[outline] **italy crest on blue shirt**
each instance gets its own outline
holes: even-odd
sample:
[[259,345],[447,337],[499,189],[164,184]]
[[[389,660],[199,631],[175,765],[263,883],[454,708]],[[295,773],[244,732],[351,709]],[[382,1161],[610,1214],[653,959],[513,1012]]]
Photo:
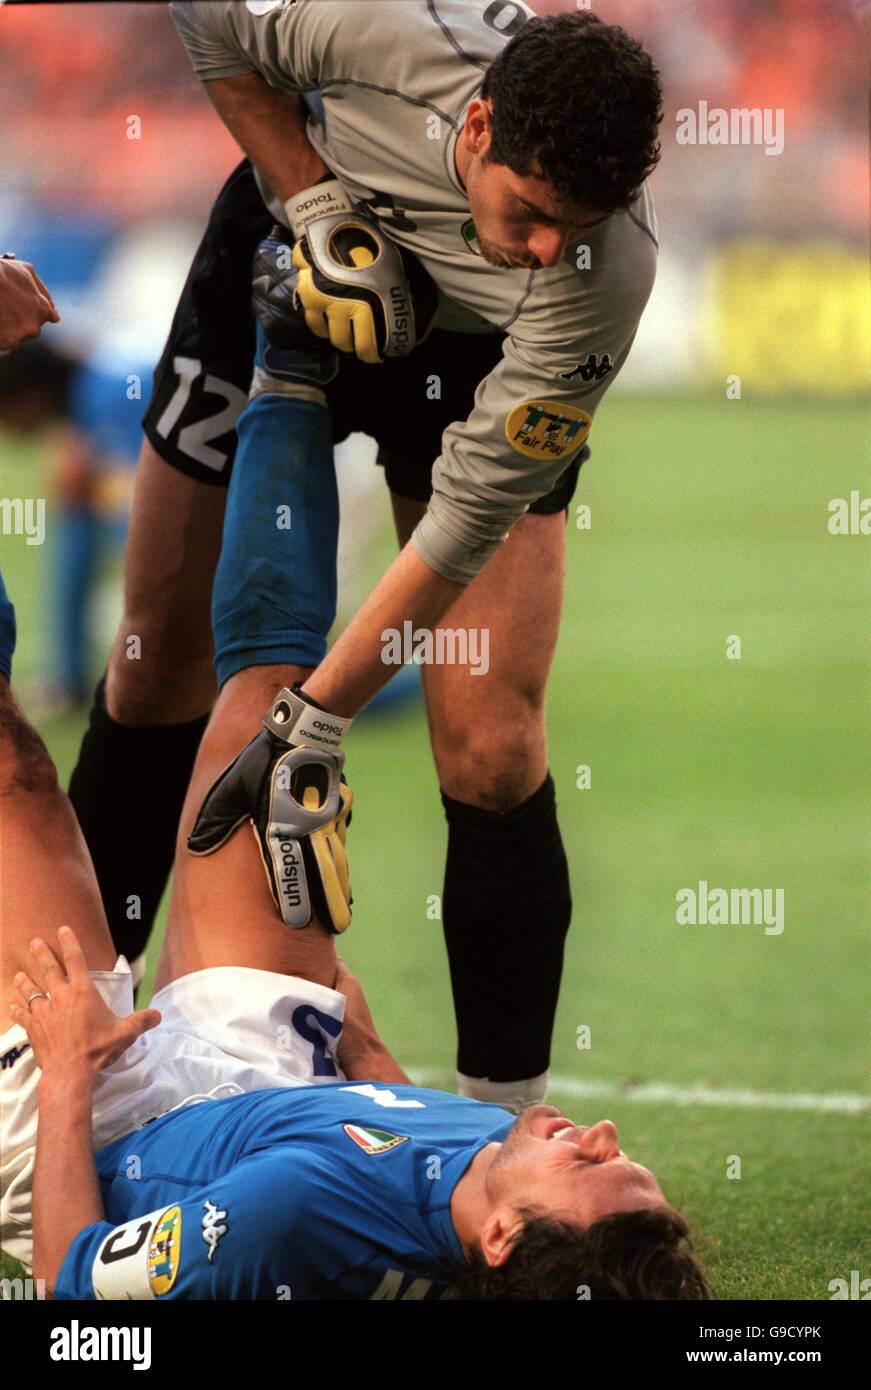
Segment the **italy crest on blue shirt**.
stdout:
[[346,1122],[343,1126],[345,1134],[367,1154],[379,1154],[395,1148],[408,1141],[409,1136],[402,1136],[385,1130],[372,1128]]

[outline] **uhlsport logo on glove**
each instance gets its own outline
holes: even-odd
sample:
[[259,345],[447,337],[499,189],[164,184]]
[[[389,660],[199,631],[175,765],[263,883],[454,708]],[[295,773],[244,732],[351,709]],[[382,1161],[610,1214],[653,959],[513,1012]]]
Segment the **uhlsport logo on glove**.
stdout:
[[275,869],[278,895],[282,906],[284,919],[292,925],[307,924],[311,916],[311,912],[305,877],[301,847],[299,841],[276,829],[276,844],[272,851],[273,862]]

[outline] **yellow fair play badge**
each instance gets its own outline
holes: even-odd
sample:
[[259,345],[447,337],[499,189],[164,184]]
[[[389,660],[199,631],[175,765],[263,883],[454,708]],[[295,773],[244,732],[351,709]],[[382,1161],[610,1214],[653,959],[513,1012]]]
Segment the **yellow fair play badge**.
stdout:
[[528,458],[557,460],[566,458],[585,442],[592,427],[592,416],[568,403],[543,400],[531,400],[516,406],[509,414],[506,421],[506,437],[514,449]]

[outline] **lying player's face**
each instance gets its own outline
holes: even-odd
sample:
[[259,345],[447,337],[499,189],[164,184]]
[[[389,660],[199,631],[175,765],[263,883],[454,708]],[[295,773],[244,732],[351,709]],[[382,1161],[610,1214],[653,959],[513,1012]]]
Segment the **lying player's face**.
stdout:
[[605,214],[576,207],[558,200],[538,164],[526,175],[518,175],[506,166],[489,160],[491,124],[487,103],[472,102],[463,136],[468,163],[464,170],[464,181],[481,253],[488,263],[501,267],[538,269],[559,264],[566,254],[567,247],[604,219]]
[[584,1229],[608,1214],[642,1208],[666,1208],[670,1206],[650,1171],[629,1159],[621,1150],[616,1127],[606,1119],[592,1126],[576,1126],[553,1106],[539,1105],[524,1111],[502,1144],[489,1169],[486,1182],[488,1200],[495,1205],[506,1204],[518,1209],[529,1207]]

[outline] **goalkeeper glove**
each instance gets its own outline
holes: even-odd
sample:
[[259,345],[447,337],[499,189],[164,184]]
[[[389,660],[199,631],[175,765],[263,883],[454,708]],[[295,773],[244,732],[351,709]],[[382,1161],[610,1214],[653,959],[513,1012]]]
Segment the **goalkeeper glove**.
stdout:
[[297,276],[292,297],[310,331],[343,352],[352,353],[366,363],[378,363],[385,357],[406,356],[429,334],[438,305],[438,293],[432,280],[414,256],[404,251],[383,232],[377,220],[368,212],[355,208],[340,181],[332,178],[303,191],[284,205],[295,242],[291,262]]
[[245,819],[252,822],[272,898],[283,921],[295,928],[306,926],[315,914],[332,932],[343,932],[351,922],[351,896],[345,837],[351,813],[352,793],[340,776],[345,757],[338,746],[352,720],[333,716],[311,704],[296,688],[279,691],[258,735],[241,752],[207,792],[187,842],[188,851],[197,856],[208,855],[221,847]]

